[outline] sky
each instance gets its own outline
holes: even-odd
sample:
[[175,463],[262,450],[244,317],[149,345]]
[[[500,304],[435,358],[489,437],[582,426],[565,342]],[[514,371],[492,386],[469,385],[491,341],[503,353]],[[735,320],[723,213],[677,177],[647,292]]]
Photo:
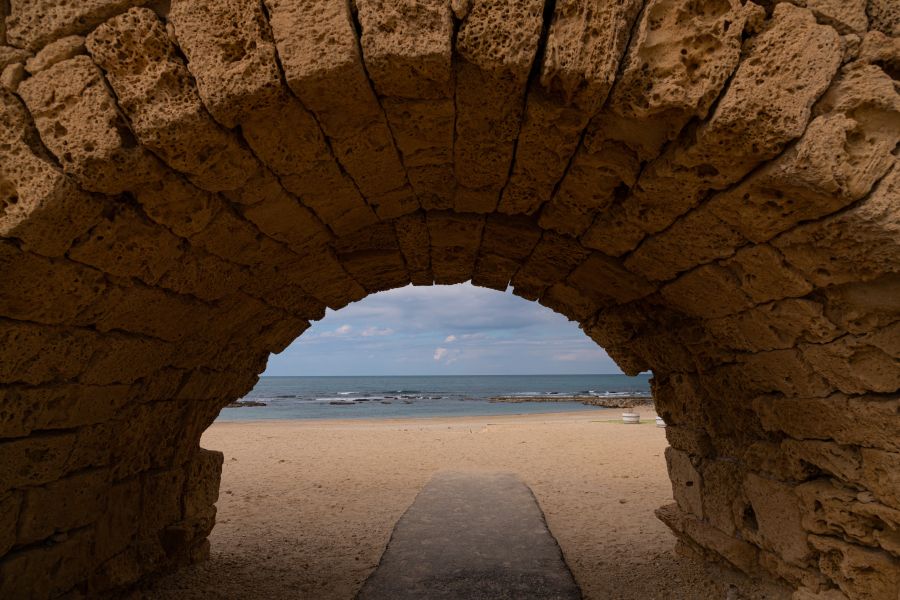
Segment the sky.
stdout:
[[514,295],[467,284],[453,286],[403,287],[371,295],[338,311],[328,311],[324,319],[315,323],[282,353],[270,356],[265,375],[400,375],[575,374],[622,373],[613,361],[571,321],[547,308]]

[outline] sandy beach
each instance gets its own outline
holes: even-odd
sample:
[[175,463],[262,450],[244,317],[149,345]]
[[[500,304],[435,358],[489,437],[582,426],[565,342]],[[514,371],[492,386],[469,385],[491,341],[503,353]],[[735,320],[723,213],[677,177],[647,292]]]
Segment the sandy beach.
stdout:
[[386,420],[324,420],[216,423],[203,435],[202,446],[225,453],[217,526],[211,536],[211,560],[161,579],[143,590],[142,597],[153,599],[216,598],[282,598],[351,599],[378,562],[394,525],[432,475],[441,470],[513,471],[531,487],[574,575],[587,599],[780,599],[788,596],[734,573],[673,553],[674,538],[652,512],[672,499],[663,453],[667,444],[663,429],[653,426],[654,413],[643,407],[641,425],[615,423],[622,411],[614,409],[532,415]]

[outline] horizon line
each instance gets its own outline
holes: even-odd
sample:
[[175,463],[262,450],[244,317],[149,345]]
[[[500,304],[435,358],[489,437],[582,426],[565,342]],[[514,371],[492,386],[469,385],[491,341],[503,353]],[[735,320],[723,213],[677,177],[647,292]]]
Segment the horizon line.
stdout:
[[649,372],[644,373],[634,376],[629,376],[621,372],[618,373],[518,373],[466,374],[417,374],[413,375],[399,374],[373,374],[339,375],[262,375],[259,377],[494,377],[501,376],[510,377],[565,376],[595,376],[618,375],[629,377],[636,377],[645,374],[649,374]]

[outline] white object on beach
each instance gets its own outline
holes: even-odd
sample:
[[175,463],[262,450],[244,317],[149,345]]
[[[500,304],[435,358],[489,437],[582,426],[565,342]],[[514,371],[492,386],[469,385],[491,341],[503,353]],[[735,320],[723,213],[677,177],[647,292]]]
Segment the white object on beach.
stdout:
[[656,426],[659,427],[665,428],[666,424],[662,417],[658,416],[656,418]]
[[640,415],[637,413],[631,413],[625,412],[627,413],[622,413],[622,420],[624,424],[640,424]]

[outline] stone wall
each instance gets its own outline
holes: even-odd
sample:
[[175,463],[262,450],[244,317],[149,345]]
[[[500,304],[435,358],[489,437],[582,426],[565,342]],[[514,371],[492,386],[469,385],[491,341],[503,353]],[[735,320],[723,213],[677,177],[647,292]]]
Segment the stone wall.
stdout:
[[513,291],[574,319],[630,373],[651,369],[657,408],[669,424],[667,458],[675,502],[657,513],[676,533],[681,547],[752,573],[786,579],[802,598],[897,599],[900,582],[900,98],[900,12],[890,0],[747,2],[544,0],[171,0],[9,0],[0,55],[0,598],[97,596],[207,555],[222,455],[198,448],[199,436],[225,404],[252,388],[270,353],[281,350],[330,309],[393,287],[464,282]]

